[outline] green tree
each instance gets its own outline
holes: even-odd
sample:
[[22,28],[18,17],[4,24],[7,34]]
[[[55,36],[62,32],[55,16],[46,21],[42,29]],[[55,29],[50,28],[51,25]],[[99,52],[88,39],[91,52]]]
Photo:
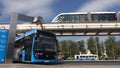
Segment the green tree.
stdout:
[[64,41],[60,41],[60,47],[59,45],[60,49],[59,47],[61,53],[66,56],[68,55],[68,51],[70,51],[68,49],[66,40],[62,40]]
[[102,44],[100,44],[99,37],[95,37],[95,42],[96,46],[95,44],[96,48],[96,53],[100,59],[101,55],[102,57]]
[[108,59],[112,60],[110,59],[115,59],[116,54],[115,56],[115,50],[116,42],[115,37],[111,36],[109,36],[108,39],[107,38],[105,42],[106,52],[108,56]]
[[119,57],[120,57],[120,41],[119,39],[116,43],[115,51],[116,59]]
[[71,40],[64,40],[59,43],[59,45],[60,43],[59,48],[61,52],[66,58],[71,57],[69,58],[73,58],[76,53],[77,55],[79,51],[77,46],[76,42],[75,42]]
[[79,51],[80,52],[83,54],[85,54],[86,51],[84,43],[84,40],[79,41],[77,42]]
[[88,48],[91,52],[92,54],[96,54],[96,50],[95,41],[93,37],[90,37],[87,41]]
[[74,57],[75,54],[78,54],[79,50],[78,50],[76,42],[75,42],[71,40],[66,41],[68,42],[69,51],[69,55],[70,57]]
[[100,58],[103,59],[105,59],[106,58],[104,54],[105,50],[105,46],[103,41],[102,40],[100,44],[101,46],[101,54]]

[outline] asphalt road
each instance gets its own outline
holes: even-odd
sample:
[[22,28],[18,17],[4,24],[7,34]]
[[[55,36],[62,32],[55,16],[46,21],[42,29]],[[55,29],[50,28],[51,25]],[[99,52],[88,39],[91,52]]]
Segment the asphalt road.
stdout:
[[19,63],[15,64],[11,63],[1,63],[0,66],[0,68],[120,68],[120,65],[87,65],[73,64],[27,64]]

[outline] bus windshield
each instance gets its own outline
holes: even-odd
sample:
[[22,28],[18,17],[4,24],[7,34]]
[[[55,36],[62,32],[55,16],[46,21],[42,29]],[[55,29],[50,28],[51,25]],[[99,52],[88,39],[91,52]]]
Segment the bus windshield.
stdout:
[[35,44],[34,49],[37,50],[41,50],[54,51],[55,50],[56,40],[54,38],[50,37],[39,37],[39,39],[38,37],[36,41],[35,39]]

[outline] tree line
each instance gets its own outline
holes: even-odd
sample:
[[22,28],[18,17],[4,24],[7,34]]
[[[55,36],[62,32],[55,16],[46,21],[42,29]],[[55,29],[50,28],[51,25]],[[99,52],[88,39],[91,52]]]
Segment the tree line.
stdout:
[[58,53],[60,53],[64,55],[66,59],[67,58],[71,58],[70,59],[74,58],[74,55],[78,55],[79,53],[86,54],[86,51],[89,50],[91,50],[89,51],[93,54],[97,54],[99,59],[102,60],[104,60],[106,58],[109,60],[115,60],[119,58],[120,56],[120,40],[116,40],[114,36],[108,36],[107,40],[106,38],[105,41],[100,41],[99,37],[94,37],[92,36],[90,37],[86,40],[75,41],[69,40],[65,40],[59,41],[58,45],[59,44],[57,48]]

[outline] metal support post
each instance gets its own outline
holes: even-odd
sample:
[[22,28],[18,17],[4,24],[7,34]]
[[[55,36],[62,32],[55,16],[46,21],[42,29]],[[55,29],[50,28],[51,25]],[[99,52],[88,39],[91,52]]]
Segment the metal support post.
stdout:
[[13,55],[14,51],[15,40],[16,34],[16,28],[18,20],[28,21],[29,22],[33,22],[34,17],[22,15],[22,14],[13,13],[11,17],[10,25],[9,32],[8,44],[7,49],[7,53],[6,60],[7,58],[6,62],[12,62]]

